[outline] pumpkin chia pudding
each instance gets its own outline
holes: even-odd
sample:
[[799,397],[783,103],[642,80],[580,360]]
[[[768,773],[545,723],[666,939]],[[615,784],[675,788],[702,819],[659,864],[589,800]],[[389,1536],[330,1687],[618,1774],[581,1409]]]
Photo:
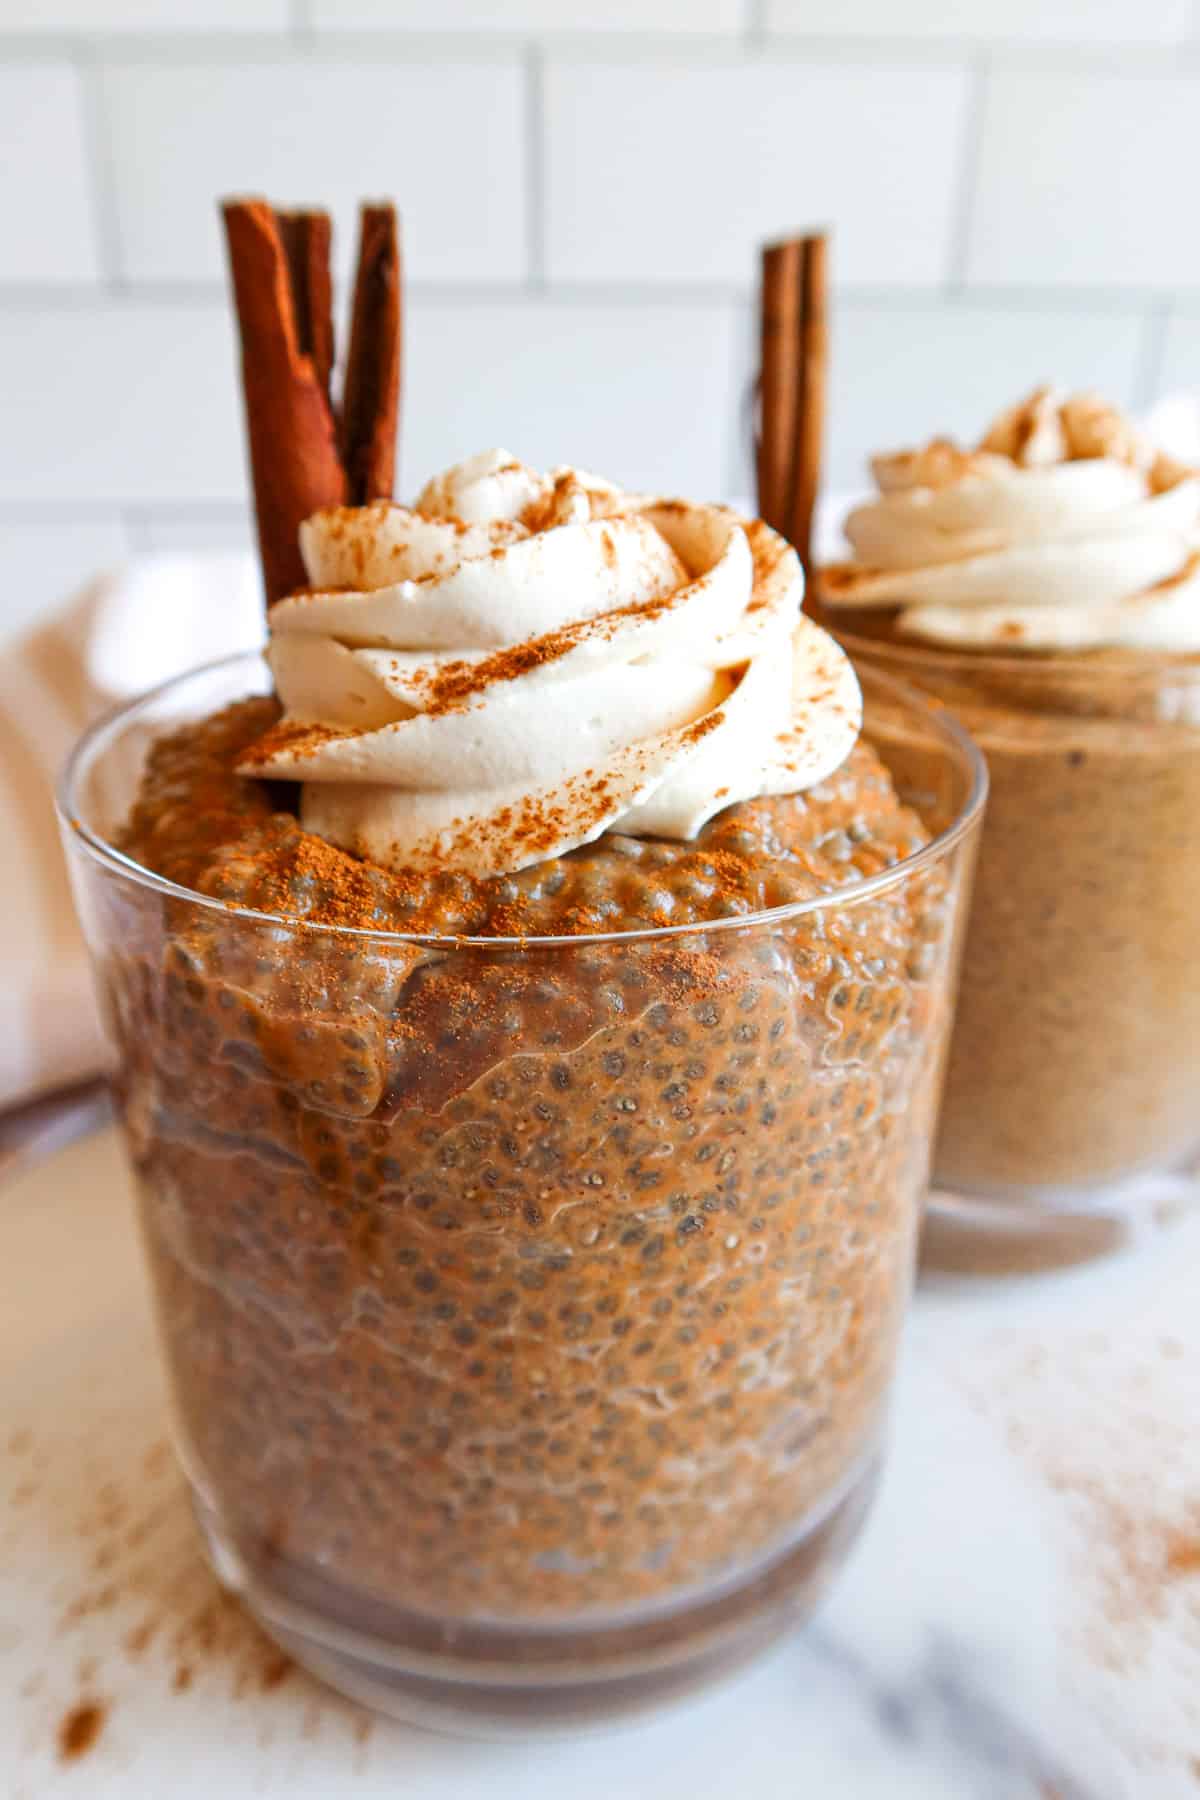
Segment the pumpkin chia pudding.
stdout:
[[846,526],[855,559],[821,572],[817,609],[858,659],[934,692],[963,720],[988,755],[991,783],[935,1165],[935,1180],[960,1198],[934,1202],[939,1243],[952,1256],[960,1227],[985,1259],[1024,1238],[1067,1260],[1111,1247],[1145,1224],[1145,1206],[1162,1197],[1135,1178],[1181,1167],[1200,1149],[1200,969],[1194,906],[1200,866],[1200,475],[1149,448],[1127,421],[1095,397],[1040,390],[995,423],[973,451],[944,440],[875,461],[880,496],[854,511]]
[[[782,539],[722,508],[648,501],[567,469],[544,477],[494,452],[431,482],[415,505],[326,509],[303,527],[309,588],[271,608],[270,673],[253,659],[187,678],[86,742],[67,781],[68,841],[121,1062],[120,1089],[186,1467],[215,1563],[281,1641],[337,1684],[392,1710],[479,1728],[560,1721],[652,1703],[742,1658],[810,1606],[853,1536],[869,1496],[912,1264],[982,780],[971,747],[915,700],[868,683],[868,710],[902,711],[944,769],[940,808],[908,805],[860,728],[860,687],[842,651],[800,612],[800,566]],[[109,776],[147,732],[153,740],[122,823]]]

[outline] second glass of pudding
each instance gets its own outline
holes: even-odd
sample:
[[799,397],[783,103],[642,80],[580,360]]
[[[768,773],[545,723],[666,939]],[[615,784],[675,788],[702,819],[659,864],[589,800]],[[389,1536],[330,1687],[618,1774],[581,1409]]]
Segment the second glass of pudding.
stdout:
[[[519,506],[496,491],[517,464],[455,470],[411,512],[393,507],[326,519],[310,555],[324,594],[275,609],[273,670],[249,658],[187,676],[85,739],[64,782],[64,835],[119,1057],[121,1100],[175,1401],[178,1447],[214,1567],[288,1650],[346,1692],[420,1722],[482,1732],[558,1727],[656,1704],[732,1667],[805,1615],[840,1563],[870,1503],[911,1274],[984,779],[978,754],[958,728],[886,677],[868,677],[863,737],[855,676],[828,637],[798,615],[799,568],[780,540],[717,509],[651,507],[598,485],[520,475]],[[521,781],[522,709],[586,729],[601,745],[581,772],[587,798],[489,800],[466,779],[485,739]],[[578,616],[509,646],[502,692],[485,653],[420,649],[422,607],[450,633],[528,631],[539,566],[592,544],[596,567],[552,599]],[[645,688],[626,653],[644,626],[654,701],[693,715],[646,732]],[[729,708],[766,648],[768,682],[734,734]],[[609,828],[578,842],[576,806],[617,806]],[[569,698],[538,687],[583,642]],[[420,583],[403,573],[445,539],[454,553]],[[430,814],[443,836],[438,858],[413,847]],[[449,762],[428,750],[442,720],[459,735]],[[679,608],[709,605],[708,626],[679,633]],[[632,796],[611,739],[637,746]],[[608,712],[586,682],[616,664]],[[715,786],[694,751],[724,741]],[[353,596],[331,579],[339,556],[358,573]],[[667,734],[668,777],[645,773]],[[473,571],[462,539],[487,539]],[[498,853],[513,873],[479,873]]]
[[991,784],[935,1161],[928,1248],[932,1261],[1000,1268],[1076,1260],[1120,1246],[1187,1201],[1200,1142],[1200,580],[1200,480],[1194,472],[1148,450],[1125,420],[1096,399],[1039,390],[967,452],[944,440],[876,463],[881,492],[848,521],[856,560],[822,572],[820,611],[862,666],[888,670],[936,696],[966,724],[987,755]]

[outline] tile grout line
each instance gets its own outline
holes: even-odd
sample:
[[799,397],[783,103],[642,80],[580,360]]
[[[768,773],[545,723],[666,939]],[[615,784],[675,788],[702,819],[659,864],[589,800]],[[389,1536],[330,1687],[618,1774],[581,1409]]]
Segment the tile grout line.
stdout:
[[191,501],[183,499],[164,500],[144,499],[127,499],[121,503],[128,517],[136,523],[159,522],[185,523],[197,521],[219,524],[243,521],[247,516],[248,499],[205,500]]
[[[1031,71],[1176,77],[1182,69],[1193,74],[1200,59],[1200,0],[1194,0],[1194,27],[1177,41],[1144,39],[1127,43],[1087,40],[1027,41],[995,34],[985,41],[958,33],[926,37],[771,31],[768,19],[768,0],[741,0],[741,23],[726,30],[692,34],[646,28],[604,32],[580,28],[542,31],[540,42],[560,54],[616,60],[736,56],[739,49],[769,47],[783,62],[811,66],[850,61],[863,66],[918,66],[962,60],[982,50],[1000,67]],[[188,66],[200,59],[231,64],[267,60],[299,45],[318,48],[334,62],[369,57],[389,60],[488,61],[517,55],[530,39],[520,28],[469,32],[382,26],[340,31],[314,24],[311,0],[289,0],[282,26],[246,32],[199,27],[179,32],[144,30],[110,33],[84,29],[22,33],[0,29],[0,64],[65,60],[82,53],[159,66]]]
[[[548,281],[537,289],[526,279],[459,279],[420,278],[408,281],[407,290],[415,304],[488,308],[535,299],[554,306],[607,308],[678,307],[683,310],[749,302],[754,292],[752,280],[661,281],[646,279]],[[838,285],[838,303],[852,311],[935,310],[948,302],[979,310],[1094,316],[1135,311],[1140,317],[1161,295],[1154,286],[972,283],[961,291],[933,282],[909,285],[854,283]],[[132,308],[223,308],[228,294],[221,277],[129,279],[121,274],[110,289],[85,280],[59,281],[0,280],[0,313],[35,309],[52,316],[65,317],[114,300]],[[1200,288],[1190,286],[1174,289],[1175,303],[1188,318],[1200,315]]]
[[285,44],[292,48],[309,49],[315,47],[316,37],[312,14],[311,0],[288,0],[287,13],[287,22],[284,34]]
[[1174,308],[1172,301],[1165,297],[1160,297],[1146,308],[1143,319],[1135,379],[1134,405],[1139,412],[1145,410],[1160,394],[1166,355],[1168,332]]
[[744,0],[745,11],[742,34],[743,42],[754,49],[760,49],[764,46],[767,36],[767,0]]
[[114,499],[0,498],[0,525],[102,524],[118,520],[124,525],[148,526],[159,523],[185,525],[194,523],[216,525],[241,524],[250,520],[250,499],[202,500],[191,502],[177,498],[159,500],[127,497]]
[[[726,493],[753,495],[755,484],[754,425],[756,402],[758,336],[756,302],[750,294],[736,302],[734,312],[734,329],[729,345],[732,358],[729,386],[733,401],[721,459]],[[748,341],[749,355],[744,354]]]
[[545,94],[546,78],[544,48],[535,40],[527,45],[524,55],[524,144],[526,164],[525,174],[527,291],[543,294],[547,289],[546,144]]
[[122,506],[119,513],[120,527],[132,554],[141,556],[150,549],[150,522],[143,513],[140,517],[134,507]]
[[131,550],[137,554],[154,553],[156,528],[165,527],[178,531],[201,532],[215,528],[222,533],[229,533],[209,545],[195,547],[235,551],[252,541],[248,503],[240,507],[235,503],[199,504],[189,508],[173,502],[131,501],[122,503],[117,514],[122,532]]
[[121,241],[115,171],[100,88],[100,70],[94,55],[77,48],[72,57],[72,64],[79,82],[84,130],[84,143],[94,239],[100,274],[100,292],[107,297],[123,292]]
[[7,529],[18,527],[37,529],[118,524],[123,530],[125,525],[124,504],[118,501],[91,501],[83,499],[31,499],[22,500],[8,499],[0,500],[0,525]]
[[959,164],[955,188],[949,250],[949,262],[945,291],[949,295],[961,295],[966,289],[976,194],[981,161],[985,109],[991,69],[987,53],[980,53],[972,58],[968,73],[968,89],[963,128],[958,154]]

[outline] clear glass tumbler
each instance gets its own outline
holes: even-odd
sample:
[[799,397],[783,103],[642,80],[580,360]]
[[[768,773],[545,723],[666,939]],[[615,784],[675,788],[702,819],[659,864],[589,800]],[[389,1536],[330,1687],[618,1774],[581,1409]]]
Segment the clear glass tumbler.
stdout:
[[655,1704],[732,1667],[807,1611],[855,1536],[872,1491],[919,1220],[953,996],[958,942],[986,778],[970,740],[917,697],[872,679],[870,699],[920,747],[919,786],[936,838],[920,853],[817,902],[696,927],[588,937],[474,941],[331,929],[235,909],[146,873],[112,846],[149,739],[269,683],[264,666],[242,658],[183,678],[92,730],[65,773],[60,804],[74,883],[119,1061],[118,1088],[174,1399],[178,1450],[214,1568],[285,1648],[335,1686],[401,1717],[482,1733],[563,1725]]
[[967,654],[850,633],[837,633],[858,662],[914,683],[950,707],[986,753],[991,781],[934,1166],[927,1251],[931,1261],[999,1268],[1071,1262],[1116,1248],[1188,1198],[1200,1137],[1200,658],[1112,652],[1073,656]]

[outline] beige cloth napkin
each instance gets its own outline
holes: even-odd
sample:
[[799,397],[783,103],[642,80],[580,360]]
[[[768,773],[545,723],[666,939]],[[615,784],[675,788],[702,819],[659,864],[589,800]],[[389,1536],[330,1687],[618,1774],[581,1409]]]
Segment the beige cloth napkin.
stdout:
[[89,722],[110,707],[189,667],[260,644],[263,637],[263,612],[257,570],[248,554],[146,557],[97,580],[42,624],[8,646],[0,662],[0,843],[4,844],[3,935],[0,951],[0,1108],[101,1070],[106,1056],[84,946],[77,924],[53,808],[53,786],[72,744]]

